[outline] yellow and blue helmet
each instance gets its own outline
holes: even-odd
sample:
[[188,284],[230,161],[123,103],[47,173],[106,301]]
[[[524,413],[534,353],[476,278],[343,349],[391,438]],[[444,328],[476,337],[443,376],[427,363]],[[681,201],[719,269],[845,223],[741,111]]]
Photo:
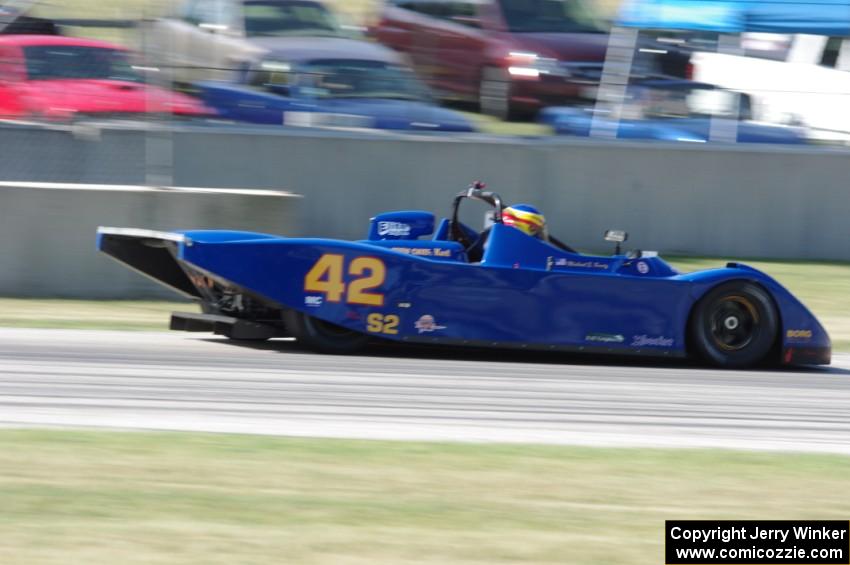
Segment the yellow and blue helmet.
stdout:
[[513,227],[531,236],[541,239],[546,239],[547,234],[545,217],[535,207],[525,204],[518,204],[505,208],[502,213],[502,220],[505,225]]

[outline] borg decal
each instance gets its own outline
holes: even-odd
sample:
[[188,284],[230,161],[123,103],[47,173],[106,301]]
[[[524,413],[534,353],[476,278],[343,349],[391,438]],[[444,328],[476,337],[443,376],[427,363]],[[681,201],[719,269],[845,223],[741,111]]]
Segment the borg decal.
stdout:
[[786,337],[789,339],[797,339],[808,340],[813,337],[813,332],[810,330],[788,330],[786,333]]

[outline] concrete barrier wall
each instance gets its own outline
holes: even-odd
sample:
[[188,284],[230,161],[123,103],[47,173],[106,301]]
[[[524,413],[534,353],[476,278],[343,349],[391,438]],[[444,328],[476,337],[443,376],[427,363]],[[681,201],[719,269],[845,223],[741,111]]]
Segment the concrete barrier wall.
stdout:
[[0,181],[48,182],[59,183],[86,183],[137,185],[145,184],[148,158],[147,141],[154,133],[131,129],[103,131],[92,127],[87,128],[20,126],[2,126],[0,130]]
[[[299,226],[282,226],[306,235],[352,238],[364,237],[369,216],[388,209],[419,208],[445,215],[453,194],[479,178],[511,202],[525,201],[542,207],[558,237],[583,249],[607,249],[600,236],[609,227],[629,230],[633,247],[665,252],[737,257],[850,260],[850,184],[850,152],[830,149],[750,146],[721,147],[623,142],[598,142],[560,138],[530,140],[476,136],[413,136],[273,128],[183,128],[170,133],[105,128],[97,134],[0,128],[0,175],[17,180],[142,183],[152,169],[182,186],[195,186],[286,189],[305,196],[299,208]],[[161,155],[163,147],[174,153],[171,164]]]
[[176,294],[150,281],[95,250],[97,226],[146,227],[165,230],[178,228],[193,229],[225,228],[242,229],[291,234],[298,198],[289,194],[269,191],[246,191],[174,189],[149,189],[141,187],[27,184],[0,182],[0,296],[26,297],[113,298],[177,298]]
[[632,246],[646,250],[717,256],[850,260],[850,153],[832,150],[748,147],[718,148],[701,146],[549,141],[454,140],[450,138],[401,139],[373,137],[356,139],[321,136],[281,136],[205,133],[178,133],[175,138],[174,176],[178,184],[221,186],[285,187],[305,196],[301,216],[304,234],[352,238],[365,236],[367,219],[376,212],[393,209],[418,208],[446,214],[453,195],[474,180],[483,180],[509,202],[529,202],[543,209],[555,235],[583,249],[608,249],[600,237],[606,228],[629,230]]

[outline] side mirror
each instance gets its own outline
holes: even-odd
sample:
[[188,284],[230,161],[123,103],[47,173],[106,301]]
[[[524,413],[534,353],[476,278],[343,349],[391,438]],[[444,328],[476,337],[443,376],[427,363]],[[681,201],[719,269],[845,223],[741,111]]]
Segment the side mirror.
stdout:
[[607,230],[604,235],[605,241],[609,242],[616,243],[615,255],[621,255],[621,244],[628,240],[628,233],[624,231],[620,230]]

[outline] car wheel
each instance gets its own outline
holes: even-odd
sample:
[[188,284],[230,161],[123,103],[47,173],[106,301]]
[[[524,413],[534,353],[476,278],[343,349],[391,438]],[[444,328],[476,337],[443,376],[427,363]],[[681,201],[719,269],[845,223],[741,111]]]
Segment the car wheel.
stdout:
[[369,336],[295,311],[290,311],[285,320],[286,326],[290,333],[301,343],[309,348],[321,353],[336,354],[351,354],[363,349],[369,341]]
[[514,113],[511,107],[511,97],[512,85],[508,75],[503,69],[488,67],[483,70],[479,90],[479,105],[481,113],[504,120],[512,119]]
[[690,331],[693,347],[702,358],[714,365],[726,368],[742,368],[751,367],[765,361],[772,350],[776,341],[779,325],[779,318],[772,299],[763,288],[755,284],[741,281],[722,285],[708,293],[696,306],[691,318]]

